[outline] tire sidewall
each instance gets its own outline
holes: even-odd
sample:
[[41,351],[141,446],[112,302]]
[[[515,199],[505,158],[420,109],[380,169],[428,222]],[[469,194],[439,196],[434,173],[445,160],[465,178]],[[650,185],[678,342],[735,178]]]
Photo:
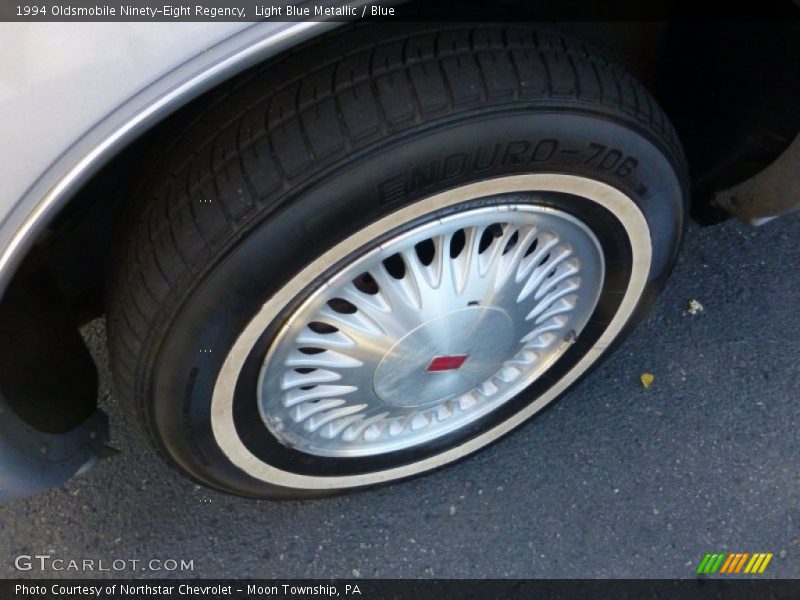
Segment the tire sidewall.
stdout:
[[[355,232],[401,208],[435,194],[478,181],[519,174],[552,173],[576,175],[609,184],[633,200],[649,226],[653,257],[643,298],[627,329],[642,315],[648,299],[654,297],[673,264],[683,225],[684,192],[677,161],[635,126],[605,115],[555,109],[516,107],[510,110],[464,116],[438,125],[429,125],[345,161],[298,184],[255,221],[247,233],[206,269],[174,315],[161,344],[153,354],[147,409],[155,436],[181,469],[207,484],[244,495],[298,496],[298,490],[273,486],[244,473],[227,458],[215,440],[211,420],[211,401],[217,377],[228,353],[241,332],[266,301],[306,265]],[[592,207],[577,202],[570,212],[579,218]],[[617,232],[595,231],[600,238]],[[626,240],[615,240],[621,248]]]

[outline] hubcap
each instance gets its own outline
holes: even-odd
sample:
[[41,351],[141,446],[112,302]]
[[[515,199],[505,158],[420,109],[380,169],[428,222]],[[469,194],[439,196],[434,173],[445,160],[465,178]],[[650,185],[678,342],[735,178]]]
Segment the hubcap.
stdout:
[[598,240],[584,224],[567,213],[531,204],[509,203],[470,209],[415,225],[351,259],[302,301],[275,336],[263,364],[258,387],[259,410],[266,426],[282,443],[308,453],[323,456],[367,456],[413,447],[457,430],[502,405],[547,370],[579,335],[597,304],[604,277],[603,254]]
[[502,310],[475,306],[455,310],[433,319],[404,336],[383,358],[374,374],[374,389],[377,397],[392,406],[423,406],[458,396],[469,391],[495,373],[507,358],[514,343],[514,325],[510,317]]

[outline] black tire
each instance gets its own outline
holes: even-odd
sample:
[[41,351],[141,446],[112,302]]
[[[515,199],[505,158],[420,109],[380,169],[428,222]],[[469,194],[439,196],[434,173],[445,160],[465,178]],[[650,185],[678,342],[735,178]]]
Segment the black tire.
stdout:
[[[111,364],[119,392],[135,411],[159,454],[195,480],[225,491],[255,497],[311,497],[363,486],[358,483],[305,488],[267,481],[234,464],[212,431],[211,402],[218,376],[237,338],[261,307],[305,266],[355,232],[420,200],[460,186],[522,174],[566,174],[606,184],[630,199],[648,228],[651,258],[637,306],[615,338],[618,343],[641,317],[669,273],[680,242],[688,188],[682,150],[669,121],[646,90],[628,74],[582,43],[529,27],[458,26],[429,30],[386,25],[349,28],[259,69],[213,97],[170,147],[147,188],[135,199],[144,206],[119,257],[109,296],[108,325]],[[613,319],[631,275],[631,239],[612,210],[568,194],[552,193],[537,201],[581,217],[601,240],[609,272],[603,295],[586,333],[533,388],[468,429],[411,452],[365,459],[320,459],[286,448],[271,438],[248,395],[255,384],[242,376],[236,388],[237,433],[259,461],[315,477],[358,476],[421,460],[462,444],[529,406],[587,352]],[[269,342],[269,327],[249,356],[242,371],[250,374]]]

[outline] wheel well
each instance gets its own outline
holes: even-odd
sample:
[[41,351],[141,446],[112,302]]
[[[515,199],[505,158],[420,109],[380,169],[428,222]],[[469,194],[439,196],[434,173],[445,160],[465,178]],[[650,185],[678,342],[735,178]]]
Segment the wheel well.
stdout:
[[[546,23],[545,27],[559,29],[600,48],[640,79],[661,103],[678,130],[688,156],[693,186],[693,213],[698,220],[712,222],[721,218],[707,202],[715,191],[745,179],[764,168],[788,146],[800,126],[800,115],[793,106],[800,94],[800,81],[792,77],[800,47],[800,32],[796,23],[745,24],[649,23],[582,23]],[[221,84],[158,123],[113,158],[76,193],[49,226],[32,251],[33,262],[49,272],[72,313],[83,322],[103,312],[104,284],[115,247],[136,215],[137,201],[132,191],[149,170],[156,167],[157,150],[204,106],[225,95],[225,90],[247,79],[249,70]]]

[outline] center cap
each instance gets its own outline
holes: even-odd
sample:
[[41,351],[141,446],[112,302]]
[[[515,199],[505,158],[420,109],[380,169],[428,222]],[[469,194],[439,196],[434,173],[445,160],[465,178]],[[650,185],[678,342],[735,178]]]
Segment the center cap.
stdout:
[[417,407],[426,404],[434,404],[467,392],[493,375],[514,353],[520,341],[514,338],[513,320],[502,310],[488,307],[472,306],[446,313],[421,325],[404,336],[384,355],[374,374],[374,390],[381,400],[393,406]]

